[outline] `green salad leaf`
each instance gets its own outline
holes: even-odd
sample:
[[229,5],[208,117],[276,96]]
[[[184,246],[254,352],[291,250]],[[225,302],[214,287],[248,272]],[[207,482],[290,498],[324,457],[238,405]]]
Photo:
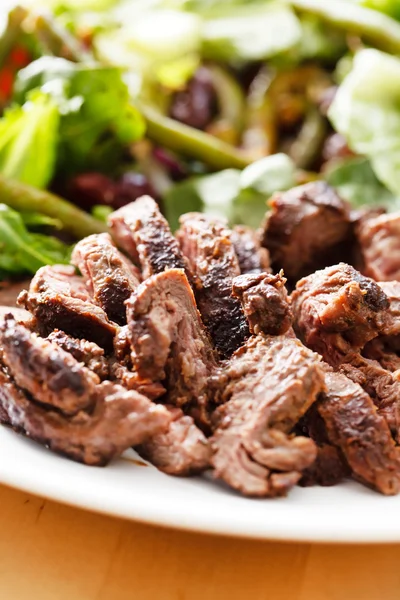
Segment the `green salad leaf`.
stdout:
[[183,213],[191,211],[202,211],[213,216],[226,218],[232,224],[244,224],[258,228],[266,212],[266,201],[275,191],[287,189],[295,185],[295,165],[287,155],[280,153],[256,161],[241,171],[236,169],[226,169],[211,175],[193,177],[172,187],[164,198],[164,203],[166,214],[171,226],[175,230],[178,226],[179,216]]
[[276,2],[261,4],[252,4],[240,6],[230,11],[229,15],[204,20],[202,33],[203,45],[203,55],[214,60],[259,60],[269,58],[292,48],[300,41],[302,32],[299,20],[288,6]]
[[[111,139],[122,147],[141,138],[145,130],[145,125],[140,113],[130,102],[128,89],[123,79],[121,69],[116,67],[73,63],[64,59],[45,56],[33,62],[25,68],[19,71],[15,86],[15,99],[22,103],[31,89],[38,89],[49,96],[58,109],[60,115],[59,134],[59,163],[71,170],[78,170],[91,162],[90,154],[96,155],[100,146]],[[112,151],[116,153],[115,143]]]
[[70,255],[70,247],[54,237],[29,232],[25,226],[21,215],[6,205],[0,203],[0,274],[15,274],[27,272],[34,274],[40,267],[47,264],[68,263]]
[[5,111],[4,115],[0,120],[0,173],[7,177],[13,178],[36,187],[43,188],[48,184],[53,174],[56,158],[56,151],[58,140],[59,112],[56,103],[48,96],[39,92],[33,92],[26,95],[26,101],[22,106],[14,105]]
[[400,206],[400,200],[378,180],[374,172],[368,159],[361,157],[353,157],[334,160],[324,173],[324,177],[329,184],[336,188],[340,196],[356,208],[365,205],[380,206],[384,207],[388,210],[397,210]]
[[368,157],[376,176],[396,195],[400,196],[400,59],[374,49],[364,49],[356,55],[350,72],[339,87],[329,111],[328,115],[335,129],[345,137],[349,147],[358,154]]

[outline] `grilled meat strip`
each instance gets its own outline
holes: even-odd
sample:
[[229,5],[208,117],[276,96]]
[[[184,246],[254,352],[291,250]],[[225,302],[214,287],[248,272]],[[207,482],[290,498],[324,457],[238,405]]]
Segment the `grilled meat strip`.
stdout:
[[180,218],[181,227],[176,234],[183,253],[187,260],[193,286],[199,310],[203,320],[218,351],[222,357],[228,358],[237,349],[241,346],[249,335],[249,329],[239,301],[232,296],[232,282],[234,277],[240,275],[240,270],[234,247],[231,240],[231,232],[223,221],[198,213],[188,213]]
[[335,447],[329,444],[322,444],[317,446],[317,455],[315,461],[308,468],[303,471],[299,484],[304,487],[318,485],[326,487],[335,485],[339,483],[348,475],[350,471],[343,459],[339,450]]
[[213,385],[218,401],[223,403],[213,414],[215,430],[211,440],[214,453],[211,461],[215,476],[222,479],[232,487],[248,496],[282,496],[301,479],[301,472],[312,464],[316,457],[316,446],[312,440],[302,437],[293,437],[289,433],[324,388],[324,379],[319,359],[315,354],[304,347],[299,340],[288,336],[265,336],[261,334],[252,337],[232,357],[220,374],[214,378]]
[[388,427],[383,417],[377,411],[370,397],[358,384],[352,381],[342,373],[335,372],[326,367],[325,374],[327,388],[315,406],[325,425],[329,441],[340,449],[352,471],[354,477],[371,486],[384,494],[390,495],[400,492],[400,450],[396,447]]
[[344,263],[341,263],[317,272],[299,281],[291,297],[295,331],[305,344],[322,355],[327,362],[333,366],[339,365],[347,354],[356,352],[363,348],[367,342],[377,336],[383,330],[389,302],[382,289],[370,279],[363,276],[352,267]]
[[172,419],[167,430],[152,437],[136,448],[139,454],[163,472],[173,475],[188,475],[202,472],[210,466],[211,448],[205,435],[195,424],[192,417],[183,414],[180,409],[167,406]]
[[[370,341],[365,347],[362,352],[363,357],[378,362],[382,368],[393,373],[399,372],[396,376],[396,379],[400,373],[400,355],[398,353],[398,347],[395,349],[391,347],[391,338],[379,337]],[[398,340],[396,340],[397,344]]]
[[133,349],[132,358],[134,368],[140,378],[156,382],[165,382],[168,392],[168,403],[178,407],[184,407],[199,414],[200,421],[207,414],[209,400],[207,390],[208,376],[215,367],[215,356],[198,312],[192,290],[183,270],[172,269],[149,278],[143,282],[127,302],[127,312],[130,342]]
[[7,315],[0,323],[0,342],[2,362],[6,365],[18,385],[30,393],[40,402],[45,405],[54,407],[67,415],[75,414],[80,410],[89,409],[93,402],[94,389],[99,382],[98,377],[91,371],[86,368],[71,355],[56,344],[48,340],[44,340],[28,330],[23,324],[17,323],[12,315]]
[[126,324],[126,309],[124,303],[140,283],[140,275],[138,270],[125,256],[120,253],[112,241],[109,233],[90,235],[76,245],[72,254],[71,261],[80,271],[84,278],[95,303],[100,306],[111,320],[121,325]]
[[319,268],[336,263],[346,255],[346,243],[351,240],[352,228],[349,207],[338,197],[335,190],[322,181],[308,183],[285,192],[277,192],[269,202],[271,210],[266,216],[262,244],[269,250],[272,266],[275,271],[283,269],[287,278],[293,282]]
[[400,439],[400,381],[391,373],[382,368],[379,363],[362,356],[360,352],[368,342],[388,330],[393,315],[388,311],[389,302],[381,287],[370,279],[360,275],[357,271],[345,264],[341,264],[315,273],[300,281],[292,295],[292,305],[295,329],[307,346],[320,353],[328,364],[339,369],[355,382],[360,384],[373,399],[380,412],[386,419],[396,439]]
[[363,263],[363,269],[364,273],[377,281],[383,281],[400,280],[400,213],[387,214],[370,219],[362,220],[359,224],[356,230]]
[[56,265],[54,266],[45,266],[38,270],[31,282],[29,290],[21,293],[18,299],[18,303],[32,313],[35,317],[40,334],[45,336],[49,334],[55,329],[60,329],[75,337],[92,341],[107,350],[111,350],[113,345],[113,338],[116,332],[116,326],[108,318],[105,312],[98,306],[94,304],[82,278],[77,276],[73,267],[64,265]]
[[262,247],[258,233],[248,227],[242,226],[235,226],[232,231],[231,238],[238,261],[241,274],[270,272],[270,263],[268,250]]
[[79,362],[83,363],[86,367],[92,371],[102,380],[109,379],[109,364],[107,360],[104,356],[104,350],[92,342],[86,340],[74,338],[62,331],[55,329],[47,338],[50,342],[54,342],[64,350],[70,354]]
[[176,268],[185,269],[185,264],[178,243],[171,232],[168,223],[161,213],[156,202],[150,196],[144,196],[123,207],[110,215],[109,224],[114,238],[120,247],[124,249],[134,262],[141,270],[144,279],[168,269]]
[[150,436],[159,433],[168,427],[171,418],[165,407],[156,405],[143,396],[133,391],[128,391],[122,387],[110,382],[104,382],[97,386],[94,395],[94,405],[90,413],[81,411],[70,418],[53,410],[48,410],[34,401],[18,387],[8,372],[0,369],[0,403],[7,416],[8,422],[16,428],[23,431],[31,438],[47,446],[52,450],[67,456],[72,459],[90,465],[102,466],[131,446],[140,444]]
[[262,332],[273,335],[278,335],[286,333],[291,326],[292,316],[288,301],[287,291],[285,287],[286,280],[281,273],[276,275],[262,273],[260,274],[251,274],[238,276],[233,280],[232,291],[232,295],[240,300],[245,315],[247,319],[250,331],[256,334]]

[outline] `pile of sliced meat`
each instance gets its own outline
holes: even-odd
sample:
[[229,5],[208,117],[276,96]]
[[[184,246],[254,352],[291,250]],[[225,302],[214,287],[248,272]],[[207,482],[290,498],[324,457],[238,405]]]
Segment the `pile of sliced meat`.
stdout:
[[285,495],[295,485],[332,485],[349,476],[383,493],[394,494],[400,492],[400,258],[395,254],[400,244],[400,216],[353,211],[325,183],[315,182],[273,196],[261,231],[240,227],[230,228],[225,221],[195,212],[183,215],[175,237],[153,198],[143,197],[113,213],[109,219],[110,234],[93,235],[76,244],[70,266],[48,266],[40,269],[17,302],[31,314],[31,319],[20,323],[11,313],[0,321],[0,420],[17,431],[70,458],[91,465],[104,465],[131,447],[165,473],[184,476],[210,470],[215,479],[248,496],[272,497]]

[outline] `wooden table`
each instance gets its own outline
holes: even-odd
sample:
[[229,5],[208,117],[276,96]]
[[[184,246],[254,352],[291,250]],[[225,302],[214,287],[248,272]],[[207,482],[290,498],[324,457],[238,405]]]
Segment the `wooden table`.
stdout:
[[400,600],[400,546],[339,546],[274,543],[225,538],[180,532],[106,517],[72,508],[0,486],[0,600],[267,600]]

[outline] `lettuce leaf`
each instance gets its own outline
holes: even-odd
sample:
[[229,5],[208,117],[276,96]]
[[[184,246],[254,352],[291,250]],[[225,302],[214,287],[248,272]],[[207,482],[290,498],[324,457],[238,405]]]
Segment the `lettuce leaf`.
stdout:
[[300,41],[302,32],[299,20],[290,8],[284,5],[273,2],[264,5],[250,4],[232,9],[227,15],[206,20],[203,25],[203,54],[207,59],[232,61],[237,60],[260,60],[269,58],[292,48]]
[[172,187],[164,198],[164,205],[167,217],[174,231],[178,226],[179,217],[183,212],[202,211],[213,216],[226,218],[232,224],[243,224],[258,228],[266,212],[266,201],[275,191],[287,189],[295,185],[295,165],[287,155],[280,153],[263,158],[251,164],[242,171],[235,169],[226,169],[211,175],[193,177]]
[[39,188],[44,188],[49,182],[53,174],[56,158],[56,152],[58,140],[59,112],[56,103],[44,93],[34,92],[27,95],[26,102],[21,106],[15,105],[5,111],[4,115],[0,120],[0,173],[7,177],[12,178]]
[[11,274],[17,274],[27,272],[34,274],[40,267],[47,264],[68,263],[70,255],[70,247],[54,237],[39,234],[31,233],[27,230],[20,214],[4,204],[0,204],[0,275]]
[[368,160],[362,157],[353,157],[335,160],[324,173],[325,180],[336,189],[341,197],[349,202],[355,208],[367,205],[376,205],[384,207],[388,210],[398,210],[400,206],[400,202],[398,198],[383,185],[377,178]]
[[[58,108],[60,114],[59,137],[59,163],[69,170],[78,170],[90,164],[90,154],[96,155],[100,146],[106,141],[113,140],[123,147],[141,138],[145,130],[144,120],[139,112],[130,102],[129,93],[120,69],[116,67],[72,63],[64,59],[46,56],[34,61],[24,69],[19,71],[15,86],[15,99],[21,103],[30,91],[37,88],[49,96]],[[114,143],[113,152],[118,157],[118,153]]]
[[376,175],[396,196],[400,196],[400,59],[374,49],[364,49],[355,56],[352,69],[340,86],[329,111],[328,115],[335,129],[345,137],[349,147],[357,153],[368,158]]

